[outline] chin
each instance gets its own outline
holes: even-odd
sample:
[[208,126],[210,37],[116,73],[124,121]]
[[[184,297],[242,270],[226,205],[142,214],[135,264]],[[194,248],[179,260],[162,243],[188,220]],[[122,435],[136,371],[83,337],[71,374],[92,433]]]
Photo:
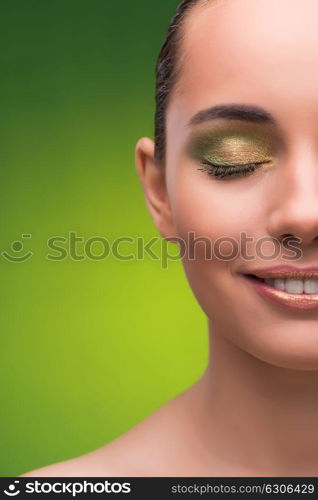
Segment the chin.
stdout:
[[276,322],[275,326],[269,323],[266,327],[266,322],[255,324],[252,329],[242,328],[241,334],[236,324],[235,337],[230,335],[231,329],[226,331],[230,332],[228,339],[237,347],[259,360],[268,364],[278,367],[292,370],[311,371],[318,371],[318,343],[317,324],[315,320],[310,323],[304,321],[300,322],[281,320],[280,324]]

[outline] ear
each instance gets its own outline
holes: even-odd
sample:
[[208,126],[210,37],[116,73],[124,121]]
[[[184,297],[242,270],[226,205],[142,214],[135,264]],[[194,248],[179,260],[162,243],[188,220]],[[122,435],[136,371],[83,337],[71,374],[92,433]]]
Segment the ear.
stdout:
[[136,167],[144,192],[145,199],[148,210],[158,230],[163,238],[167,239],[176,237],[176,235],[166,187],[165,171],[161,165],[157,165],[154,158],[154,154],[155,148],[154,141],[148,138],[141,138],[136,145],[135,156]]

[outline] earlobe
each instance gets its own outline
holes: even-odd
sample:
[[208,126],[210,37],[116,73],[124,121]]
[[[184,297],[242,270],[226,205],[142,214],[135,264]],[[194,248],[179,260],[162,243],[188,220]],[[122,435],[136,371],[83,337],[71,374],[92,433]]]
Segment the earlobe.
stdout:
[[175,234],[166,186],[165,173],[164,168],[160,165],[156,164],[155,159],[155,146],[154,141],[149,138],[142,138],[137,142],[135,153],[135,157],[136,169],[140,179],[143,188],[146,204],[149,212],[160,234],[165,238],[170,238],[175,237]]

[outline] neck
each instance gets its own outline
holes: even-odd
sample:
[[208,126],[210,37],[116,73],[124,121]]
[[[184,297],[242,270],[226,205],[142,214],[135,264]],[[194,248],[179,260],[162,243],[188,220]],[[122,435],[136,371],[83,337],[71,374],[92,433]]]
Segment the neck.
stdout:
[[213,455],[234,469],[245,470],[245,475],[286,476],[315,476],[318,469],[318,435],[317,431],[318,411],[318,371],[302,371],[283,368],[272,365],[256,358],[227,340],[215,326],[210,324],[210,357],[208,366],[204,374],[194,388],[197,399],[197,408],[203,440]]

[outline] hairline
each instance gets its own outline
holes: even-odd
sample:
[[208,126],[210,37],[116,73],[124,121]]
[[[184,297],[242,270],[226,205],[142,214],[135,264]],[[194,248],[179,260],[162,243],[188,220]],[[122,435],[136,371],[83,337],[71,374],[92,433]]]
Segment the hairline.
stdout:
[[195,10],[200,10],[207,6],[210,3],[219,3],[223,0],[199,0],[188,9],[182,19],[178,28],[178,33],[175,42],[175,65],[172,73],[171,74],[170,89],[165,103],[164,116],[164,156],[159,162],[160,165],[164,166],[166,162],[167,144],[167,116],[169,107],[173,98],[177,95],[180,88],[181,77],[184,66],[184,62],[186,58],[186,54],[183,48],[183,43],[188,30],[186,25],[190,22],[191,14],[195,14]]

